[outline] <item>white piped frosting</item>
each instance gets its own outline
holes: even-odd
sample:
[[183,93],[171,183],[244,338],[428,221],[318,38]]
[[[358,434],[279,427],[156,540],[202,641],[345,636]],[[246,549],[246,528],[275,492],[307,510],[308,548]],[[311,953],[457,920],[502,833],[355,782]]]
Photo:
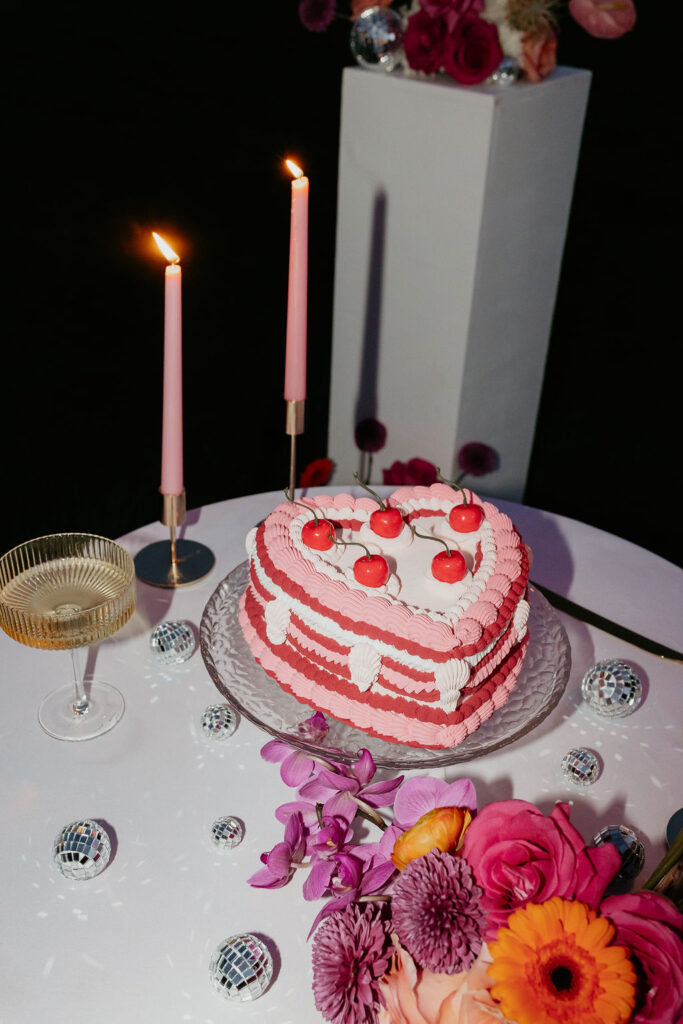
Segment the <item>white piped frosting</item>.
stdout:
[[267,635],[271,643],[279,645],[285,642],[290,621],[291,612],[289,604],[283,597],[278,599],[268,602],[265,609],[265,619]]
[[376,648],[367,643],[360,643],[353,646],[349,653],[348,663],[351,674],[351,681],[363,692],[371,688],[378,679],[381,666],[381,657]]

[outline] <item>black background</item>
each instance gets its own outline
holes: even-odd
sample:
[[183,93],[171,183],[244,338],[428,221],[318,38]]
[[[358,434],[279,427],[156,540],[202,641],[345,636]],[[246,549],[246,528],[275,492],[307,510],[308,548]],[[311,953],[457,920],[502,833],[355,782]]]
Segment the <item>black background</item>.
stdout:
[[[326,453],[329,381],[341,71],[349,63],[348,24],[340,20],[323,36],[302,29],[294,0],[267,0],[259,5],[219,4],[117,6],[63,5],[44,16],[34,9],[10,10],[4,25],[7,129],[3,229],[3,505],[0,545],[4,549],[43,532],[82,530],[117,536],[159,517],[163,262],[149,242],[155,228],[183,254],[185,479],[189,507],[285,485],[289,466],[282,394],[288,253],[289,179],[281,164],[287,154],[299,158],[311,179],[307,428],[299,444],[299,466]],[[673,151],[664,74],[678,59],[660,13],[640,10],[636,31],[618,41],[596,41],[563,16],[559,62],[593,70],[592,86],[525,502],[588,522],[677,560],[675,517],[666,511],[680,475],[676,328],[670,323],[678,306]]]

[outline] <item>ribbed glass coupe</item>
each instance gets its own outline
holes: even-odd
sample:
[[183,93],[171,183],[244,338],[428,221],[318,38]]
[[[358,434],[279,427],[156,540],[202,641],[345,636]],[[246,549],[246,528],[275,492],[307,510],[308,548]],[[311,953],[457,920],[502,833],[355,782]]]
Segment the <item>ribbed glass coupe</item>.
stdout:
[[105,733],[121,719],[125,705],[121,693],[108,683],[95,680],[83,682],[77,670],[74,650],[97,643],[114,634],[126,623],[134,611],[136,599],[134,563],[128,552],[117,543],[99,536],[80,533],[65,533],[40,537],[13,548],[0,559],[0,626],[10,637],[28,646],[52,650],[70,650],[75,681],[53,691],[42,700],[38,716],[40,724],[49,735],[61,740],[76,741],[90,739]]

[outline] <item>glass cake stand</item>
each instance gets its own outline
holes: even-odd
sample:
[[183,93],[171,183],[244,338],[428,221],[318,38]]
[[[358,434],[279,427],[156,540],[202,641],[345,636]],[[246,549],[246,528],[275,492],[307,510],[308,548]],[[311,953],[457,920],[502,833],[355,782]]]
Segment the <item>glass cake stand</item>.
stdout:
[[456,747],[448,749],[428,749],[387,742],[337,720],[325,712],[329,728],[323,742],[315,742],[302,735],[299,727],[314,710],[283,690],[256,662],[242,634],[238,619],[239,600],[248,582],[248,564],[245,560],[223,580],[207,603],[200,626],[200,646],[206,667],[217,688],[236,711],[274,737],[315,754],[349,763],[355,761],[365,747],[379,766],[392,769],[426,769],[468,761],[511,743],[538,726],[557,704],[565,688],[570,673],[570,649],[567,635],[554,610],[537,590],[530,591],[529,644],[519,678],[505,705],[477,730]]

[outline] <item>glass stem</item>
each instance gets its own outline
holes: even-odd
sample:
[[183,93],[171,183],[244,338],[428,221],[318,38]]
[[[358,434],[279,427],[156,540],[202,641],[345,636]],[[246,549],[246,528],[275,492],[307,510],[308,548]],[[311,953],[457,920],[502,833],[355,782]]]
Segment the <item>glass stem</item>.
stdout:
[[89,703],[85,693],[82,679],[78,669],[76,654],[76,649],[71,648],[70,651],[74,680],[74,700],[72,704],[73,713],[76,717],[80,717],[88,713],[89,709]]

